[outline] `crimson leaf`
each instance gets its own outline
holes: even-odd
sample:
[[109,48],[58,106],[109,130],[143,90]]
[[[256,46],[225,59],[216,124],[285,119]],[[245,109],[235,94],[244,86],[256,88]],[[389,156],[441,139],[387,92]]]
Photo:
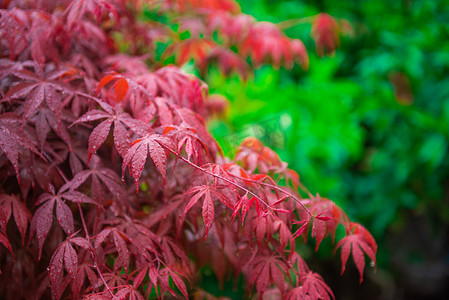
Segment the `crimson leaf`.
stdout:
[[48,107],[56,117],[59,122],[62,109],[62,100],[59,92],[71,93],[71,90],[64,85],[59,81],[54,80],[51,73],[46,74],[45,78],[27,70],[23,70],[14,74],[24,80],[14,86],[6,93],[5,97],[2,101],[26,97],[24,106],[23,117],[26,120],[33,112],[37,110],[45,98],[45,100]]
[[107,111],[93,110],[89,111],[77,120],[71,125],[93,121],[106,118],[106,119],[96,126],[89,137],[88,158],[88,163],[93,154],[99,149],[106,139],[109,133],[111,125],[114,124],[114,143],[117,150],[122,157],[124,157],[131,143],[129,138],[130,134],[130,131],[137,133],[141,136],[147,134],[148,129],[143,122],[132,118],[129,114],[113,108],[104,102],[102,107],[107,109]]
[[19,181],[19,170],[18,166],[19,158],[20,146],[31,150],[36,153],[38,152],[36,148],[36,143],[26,131],[26,128],[20,129],[19,126],[20,122],[15,114],[11,113],[4,113],[0,115],[0,148],[4,153],[13,166],[16,173],[17,178]]
[[53,219],[53,214],[55,203],[56,205],[56,214],[57,220],[61,227],[68,236],[74,232],[74,224],[73,215],[71,210],[64,200],[80,203],[87,203],[96,204],[93,200],[81,193],[74,191],[65,191],[62,187],[58,194],[54,194],[53,188],[51,188],[52,194],[46,193],[41,194],[37,200],[36,205],[41,205],[35,213],[31,222],[31,233],[35,233],[38,240],[39,248],[39,260],[41,255],[43,245],[46,238],[51,227]]
[[78,259],[77,254],[70,242],[70,237],[67,240],[60,244],[56,250],[53,254],[48,268],[49,272],[50,284],[53,294],[56,299],[59,299],[58,295],[61,295],[63,290],[65,289],[65,285],[63,279],[63,266],[73,280],[77,273],[78,263]]
[[106,195],[105,188],[118,200],[121,200],[124,196],[125,192],[118,176],[115,172],[108,168],[99,167],[95,162],[91,167],[91,169],[82,171],[76,174],[73,179],[65,184],[60,190],[63,191],[69,189],[73,191],[83,184],[90,176],[92,180],[91,190],[94,200],[86,196],[81,196],[81,193],[76,193],[68,192],[64,194],[69,198],[65,198],[73,202],[88,203],[95,204],[95,200],[99,200],[103,201],[107,199]]
[[360,284],[363,280],[363,274],[365,263],[365,259],[363,251],[365,252],[374,263],[376,259],[377,246],[372,236],[364,227],[359,224],[355,223],[351,223],[348,225],[350,231],[346,237],[339,241],[336,247],[339,248],[341,247],[342,273],[345,271],[345,268],[349,255],[352,249],[352,256],[360,275]]
[[21,201],[18,197],[14,195],[10,196],[5,194],[0,194],[0,228],[4,231],[6,231],[6,226],[10,218],[11,214],[11,208],[14,218],[15,222],[20,233],[22,238],[22,243],[23,245],[28,225],[31,218],[31,214],[26,207],[24,202]]
[[309,271],[301,277],[300,283],[301,282],[304,294],[309,296],[311,300],[312,299],[321,299],[326,300],[335,299],[332,291],[319,274]]
[[172,149],[174,148],[172,140],[162,135],[149,133],[145,137],[135,140],[133,144],[124,157],[122,168],[122,177],[128,165],[136,184],[136,189],[138,189],[138,182],[142,172],[149,152],[154,164],[162,175],[164,181],[165,183],[165,176],[166,172],[165,168],[167,163],[167,155],[164,147]]
[[126,241],[130,241],[130,239],[127,235],[115,228],[106,228],[99,233],[96,237],[95,243],[94,247],[97,248],[103,243],[108,236],[112,238],[117,251],[118,255],[114,263],[114,267],[116,270],[122,267],[127,271],[129,266],[129,251],[126,244]]
[[251,263],[249,279],[249,283],[250,289],[256,282],[256,287],[259,295],[262,296],[268,286],[274,283],[279,289],[283,293],[285,287],[284,284],[284,273],[287,273],[289,269],[288,265],[277,256],[268,256],[258,255]]
[[191,189],[185,194],[196,193],[190,200],[185,207],[181,222],[182,223],[187,212],[198,202],[200,198],[204,196],[202,207],[202,213],[204,225],[206,230],[205,234],[205,238],[207,238],[207,235],[214,218],[214,202],[212,201],[211,194],[212,188],[208,185],[201,185],[203,186],[198,186]]

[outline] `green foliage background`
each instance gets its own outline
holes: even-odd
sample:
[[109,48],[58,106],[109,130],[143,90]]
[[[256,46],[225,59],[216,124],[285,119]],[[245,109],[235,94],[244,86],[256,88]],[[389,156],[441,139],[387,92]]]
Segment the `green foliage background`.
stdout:
[[[415,281],[422,287],[429,280],[427,272],[434,272],[433,285],[428,295],[438,295],[444,287],[434,285],[448,280],[449,260],[448,230],[449,218],[449,29],[449,1],[266,1],[246,0],[240,2],[243,12],[252,15],[257,19],[276,23],[289,19],[308,17],[323,12],[349,21],[354,29],[354,37],[344,37],[334,56],[319,58],[314,52],[315,46],[310,36],[311,24],[300,24],[284,31],[288,36],[301,39],[307,47],[310,59],[309,71],[304,72],[297,66],[292,71],[266,66],[256,71],[254,77],[244,83],[237,75],[225,78],[212,68],[205,79],[212,93],[224,94],[232,102],[225,120],[211,122],[209,127],[229,155],[233,152],[232,147],[249,134],[255,134],[276,151],[288,165],[299,173],[302,181],[311,191],[333,200],[345,210],[351,218],[362,223],[373,233],[379,244],[379,276],[384,276],[395,287],[393,292],[383,291],[378,295],[412,295]],[[410,105],[400,104],[396,99],[390,77],[395,72],[403,73],[409,78],[414,100]],[[417,275],[406,277],[418,267]],[[438,272],[430,268],[435,265],[439,266]]]

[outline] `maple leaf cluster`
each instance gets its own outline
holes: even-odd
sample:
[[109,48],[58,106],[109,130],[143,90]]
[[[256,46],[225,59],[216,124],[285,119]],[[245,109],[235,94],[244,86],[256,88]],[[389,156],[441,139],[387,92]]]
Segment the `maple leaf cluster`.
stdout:
[[180,33],[189,32],[190,36],[185,39],[181,39],[173,31],[172,34],[177,38],[172,38],[170,46],[164,52],[163,57],[175,56],[175,64],[180,66],[192,59],[197,67],[202,74],[206,73],[209,65],[214,64],[226,75],[236,71],[244,80],[252,73],[252,69],[267,63],[271,64],[277,68],[281,66],[291,69],[296,62],[304,69],[307,69],[309,64],[307,51],[301,40],[288,38],[274,23],[256,21],[253,17],[242,13],[238,4],[232,0],[223,1],[219,0],[197,1],[199,0],[179,1],[166,0],[158,10],[170,14],[172,22],[178,25]]
[[[345,35],[353,36],[354,31],[350,23],[344,19],[337,19],[326,13],[321,13],[309,17],[288,20],[277,24],[257,21],[251,16],[242,13],[237,3],[232,0],[227,1],[219,0],[198,1],[198,0],[179,1],[165,0],[162,6],[152,6],[155,10],[164,13],[171,13],[170,21],[179,27],[178,32],[171,31],[170,44],[164,52],[163,57],[174,56],[176,65],[181,66],[192,59],[202,75],[206,73],[210,64],[214,64],[225,76],[236,71],[244,80],[251,74],[253,69],[267,63],[277,68],[281,67],[292,68],[295,63],[300,65],[304,70],[308,69],[309,63],[307,50],[301,40],[287,37],[281,30],[300,24],[310,23],[312,28],[310,34],[314,40],[318,56],[333,55],[340,44],[340,36]],[[183,32],[189,32],[189,38],[180,38]],[[161,24],[157,24],[158,30],[165,27]]]
[[[309,231],[317,246],[328,234],[334,238],[338,226],[344,229],[344,237],[336,244],[341,250],[343,270],[351,252],[362,279],[366,254],[374,263],[377,246],[371,234],[359,224],[351,222],[344,212],[330,200],[312,195],[302,186],[297,173],[289,169],[273,151],[254,138],[246,139],[238,149],[234,161],[223,156],[219,146],[206,129],[204,120],[208,115],[208,91],[205,83],[173,66],[160,67],[143,54],[131,56],[118,52],[117,35],[135,33],[130,52],[150,48],[155,38],[163,38],[163,30],[143,30],[136,11],[144,1],[75,0],[71,1],[4,1],[0,13],[0,236],[0,298],[142,299],[152,297],[214,297],[202,291],[199,273],[204,266],[210,266],[221,283],[231,276],[243,276],[248,284],[247,297],[273,295],[290,299],[330,299],[334,295],[321,276],[311,270],[295,249],[297,244],[308,239]],[[193,8],[207,11],[208,18],[218,14],[235,19],[241,18],[229,32],[229,40],[237,39],[236,28],[263,33],[267,38],[294,45],[268,23],[254,24],[245,15],[230,15],[239,10],[233,1],[192,1],[165,1],[161,9],[176,9],[180,12]],[[260,64],[269,56],[273,64],[291,63],[301,47],[289,51],[256,44],[258,55],[249,50],[257,35],[252,33],[245,39],[245,51]],[[189,51],[199,51],[196,43],[191,40]],[[231,51],[218,49],[210,43],[211,51]]]

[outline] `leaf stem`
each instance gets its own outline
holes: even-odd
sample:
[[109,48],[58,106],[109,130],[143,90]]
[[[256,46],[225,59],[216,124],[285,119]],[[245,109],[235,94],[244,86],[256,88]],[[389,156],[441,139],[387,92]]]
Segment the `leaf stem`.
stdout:
[[[275,185],[270,184],[247,178],[244,178],[234,174],[228,172],[228,174],[232,176],[241,180],[246,181],[254,182],[267,187],[277,190],[290,196],[291,197],[298,203],[302,206],[309,215],[313,217],[312,213],[310,211],[296,196],[289,192]],[[313,197],[313,195],[306,189],[307,194],[308,192],[309,197]],[[300,185],[303,187],[302,183]]]
[[177,152],[170,148],[166,146],[161,144],[161,145],[172,153],[177,157],[188,164],[204,173],[205,173],[212,176],[222,180],[231,184],[238,188],[239,188],[255,197],[258,201],[262,203],[268,208],[270,208],[270,206],[262,199],[254,193],[252,192],[246,188],[230,180],[219,175],[213,173],[193,163],[187,159],[177,153]]
[[[95,249],[92,249],[90,250],[93,262],[93,264],[99,276],[108,292],[110,293],[113,298],[114,296],[114,295],[109,287],[100,270],[98,266],[98,264],[94,250]],[[78,203],[78,206],[83,227],[85,232],[86,238],[90,243],[90,238],[85,221],[80,203]]]
[[293,27],[300,24],[312,23],[315,18],[315,16],[311,16],[307,17],[291,19],[275,24],[279,27],[278,28],[282,30]]

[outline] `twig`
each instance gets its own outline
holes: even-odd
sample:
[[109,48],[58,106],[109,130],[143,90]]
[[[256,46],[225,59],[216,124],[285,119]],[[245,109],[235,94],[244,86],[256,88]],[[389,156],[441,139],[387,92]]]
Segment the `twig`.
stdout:
[[188,164],[197,169],[207,174],[222,180],[231,184],[238,188],[239,188],[255,197],[255,198],[269,208],[270,206],[262,199],[254,193],[242,186],[230,180],[219,175],[213,173],[193,163],[177,153],[177,152],[167,146],[161,145],[175,155],[177,157]]
[[[286,194],[291,197],[303,207],[308,214],[312,217],[313,217],[312,213],[310,211],[296,196],[289,192],[277,186],[270,184],[251,179],[247,178],[244,178],[234,174],[228,172],[228,174],[232,176],[241,180],[247,181],[254,182],[267,187],[274,189]],[[310,197],[314,196],[301,184],[301,187],[304,187],[304,188]]]
[[[110,293],[113,298],[114,296],[114,295],[108,285],[102,274],[98,266],[98,264],[94,250],[95,249],[92,249],[90,250],[93,261],[94,266],[99,276],[108,292]],[[85,221],[80,203],[78,203],[79,213],[80,211],[80,216],[85,233],[86,237],[86,239],[90,241],[90,238]]]
[[311,16],[309,17],[299,18],[287,20],[276,24],[278,27],[278,28],[282,30],[293,27],[300,24],[312,23],[315,18],[315,16]]

